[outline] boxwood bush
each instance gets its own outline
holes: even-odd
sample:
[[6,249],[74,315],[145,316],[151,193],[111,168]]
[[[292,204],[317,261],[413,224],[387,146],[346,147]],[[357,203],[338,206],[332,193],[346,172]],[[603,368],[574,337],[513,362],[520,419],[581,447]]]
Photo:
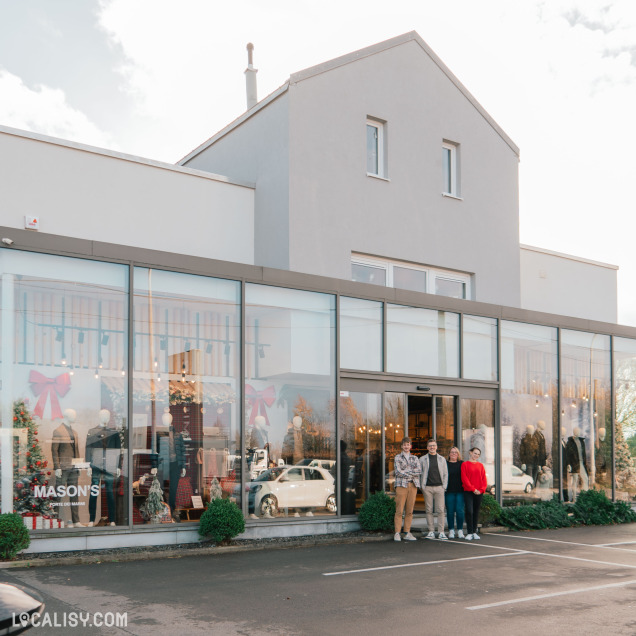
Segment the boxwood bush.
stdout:
[[394,518],[396,510],[396,506],[395,499],[391,497],[384,491],[380,491],[370,495],[362,505],[359,512],[359,522],[364,530],[373,531],[386,531],[393,530],[394,526]]
[[483,495],[479,517],[479,522],[484,526],[494,525],[498,522],[502,509],[498,502],[492,495],[486,493]]
[[231,539],[240,534],[245,530],[245,521],[242,512],[236,504],[228,499],[216,498],[210,502],[201,517],[199,527],[199,534],[203,537],[211,537],[217,543],[227,542]]
[[30,543],[30,536],[21,516],[16,513],[5,513],[0,515],[0,559],[5,560],[10,560],[15,558],[19,552],[29,547]]

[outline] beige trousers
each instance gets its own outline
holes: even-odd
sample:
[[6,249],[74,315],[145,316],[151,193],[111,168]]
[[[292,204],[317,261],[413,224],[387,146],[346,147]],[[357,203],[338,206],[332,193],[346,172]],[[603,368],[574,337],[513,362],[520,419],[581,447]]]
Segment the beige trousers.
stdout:
[[402,515],[404,511],[404,532],[410,532],[413,515],[413,511],[417,493],[417,487],[410,481],[407,487],[396,487],[396,511],[394,519],[395,532],[398,533],[401,531],[402,523]]
[[425,506],[428,531],[434,533],[434,518],[433,511],[434,507],[437,515],[437,527],[438,532],[444,532],[445,512],[445,505],[444,490],[443,486],[424,486],[424,492]]

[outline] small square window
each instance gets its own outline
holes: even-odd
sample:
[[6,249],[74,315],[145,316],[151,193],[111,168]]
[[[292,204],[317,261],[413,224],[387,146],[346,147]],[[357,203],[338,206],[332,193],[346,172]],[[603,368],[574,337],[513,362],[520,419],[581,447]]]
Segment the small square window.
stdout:
[[386,157],[385,148],[385,124],[380,121],[372,119],[367,119],[366,128],[367,167],[367,174],[372,176],[387,177],[385,157]]
[[453,196],[459,197],[458,175],[458,145],[448,142],[444,142],[442,146],[443,172],[443,193]]

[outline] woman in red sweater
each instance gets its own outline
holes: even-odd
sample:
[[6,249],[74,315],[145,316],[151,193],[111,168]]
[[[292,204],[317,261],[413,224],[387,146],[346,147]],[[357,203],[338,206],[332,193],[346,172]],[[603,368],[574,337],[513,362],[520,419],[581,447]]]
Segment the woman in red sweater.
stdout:
[[467,530],[466,540],[481,539],[477,533],[477,527],[479,516],[479,512],[483,495],[487,487],[487,482],[484,465],[479,462],[481,451],[478,447],[472,447],[469,453],[469,461],[462,462],[461,469],[461,475],[464,491],[465,511]]

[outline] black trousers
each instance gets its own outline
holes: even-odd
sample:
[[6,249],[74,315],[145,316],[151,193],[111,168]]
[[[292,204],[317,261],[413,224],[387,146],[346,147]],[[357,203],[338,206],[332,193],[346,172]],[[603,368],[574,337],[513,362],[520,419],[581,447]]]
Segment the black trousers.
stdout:
[[467,529],[467,534],[476,534],[479,517],[479,513],[483,496],[482,494],[476,495],[472,492],[464,491],[465,514]]

